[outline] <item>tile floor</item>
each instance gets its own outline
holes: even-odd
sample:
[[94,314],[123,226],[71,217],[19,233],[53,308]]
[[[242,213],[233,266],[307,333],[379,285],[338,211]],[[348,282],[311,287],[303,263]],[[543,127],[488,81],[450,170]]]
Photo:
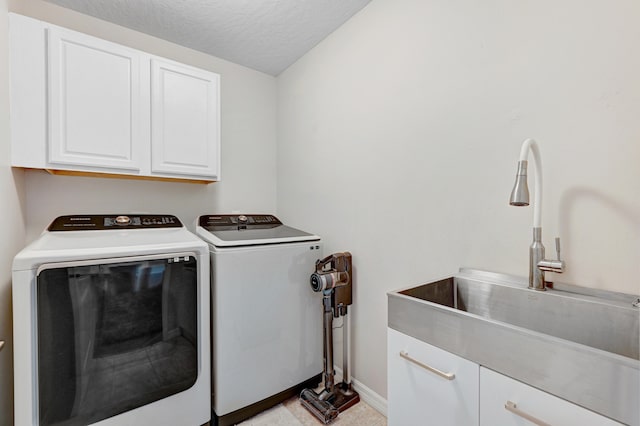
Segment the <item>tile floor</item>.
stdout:
[[[245,421],[239,424],[242,426],[322,426],[321,422],[301,405],[296,396],[288,400]],[[341,413],[331,426],[386,426],[387,422],[384,416],[361,400],[360,402]]]

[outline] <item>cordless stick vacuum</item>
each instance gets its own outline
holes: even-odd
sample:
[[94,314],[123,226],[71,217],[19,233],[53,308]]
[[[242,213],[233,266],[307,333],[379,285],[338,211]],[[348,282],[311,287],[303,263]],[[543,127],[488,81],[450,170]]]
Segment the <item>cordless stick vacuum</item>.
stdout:
[[[319,394],[310,389],[304,389],[300,395],[300,403],[326,425],[337,418],[338,414],[360,401],[359,394],[352,389],[349,372],[349,343],[347,315],[347,306],[352,304],[352,258],[349,252],[333,254],[321,260],[316,260],[316,270],[311,276],[310,281],[313,291],[323,293],[324,364],[323,371],[324,388]],[[336,385],[335,380],[333,349],[333,318],[343,317],[343,381]]]

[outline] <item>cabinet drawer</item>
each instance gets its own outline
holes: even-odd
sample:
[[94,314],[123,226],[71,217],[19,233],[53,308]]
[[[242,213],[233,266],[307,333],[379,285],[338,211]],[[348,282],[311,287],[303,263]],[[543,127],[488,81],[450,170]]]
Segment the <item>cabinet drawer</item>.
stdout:
[[542,425],[546,424],[555,426],[564,425],[588,426],[613,425],[621,424],[562,399],[483,367],[480,370],[480,426],[528,426],[538,424]]
[[393,426],[432,425],[444,426],[449,425],[478,425],[479,377],[479,365],[394,330],[388,328],[388,425]]

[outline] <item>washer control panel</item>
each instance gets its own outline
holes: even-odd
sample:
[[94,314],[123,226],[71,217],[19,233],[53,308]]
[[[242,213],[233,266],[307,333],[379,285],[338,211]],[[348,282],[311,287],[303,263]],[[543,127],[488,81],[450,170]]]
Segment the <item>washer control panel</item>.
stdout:
[[48,228],[48,231],[56,232],[61,231],[100,230],[135,229],[166,228],[178,228],[183,226],[179,219],[175,216],[171,215],[71,215],[69,216],[61,216],[55,219]]
[[200,216],[199,221],[199,225],[206,229],[219,229],[242,228],[253,229],[268,228],[282,225],[282,222],[272,215],[242,214],[233,214],[229,215],[208,215]]

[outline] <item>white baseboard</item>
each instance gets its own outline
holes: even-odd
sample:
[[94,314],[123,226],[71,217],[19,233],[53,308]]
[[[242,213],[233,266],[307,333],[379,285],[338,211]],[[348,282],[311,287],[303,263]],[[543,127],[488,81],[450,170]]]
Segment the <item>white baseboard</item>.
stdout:
[[[360,382],[356,379],[352,377],[351,380],[353,387],[358,393],[362,401],[363,401],[380,413],[386,417],[387,415],[387,400],[381,396],[365,385]],[[336,374],[336,380],[340,380],[343,374],[342,369],[338,367],[334,367]]]

